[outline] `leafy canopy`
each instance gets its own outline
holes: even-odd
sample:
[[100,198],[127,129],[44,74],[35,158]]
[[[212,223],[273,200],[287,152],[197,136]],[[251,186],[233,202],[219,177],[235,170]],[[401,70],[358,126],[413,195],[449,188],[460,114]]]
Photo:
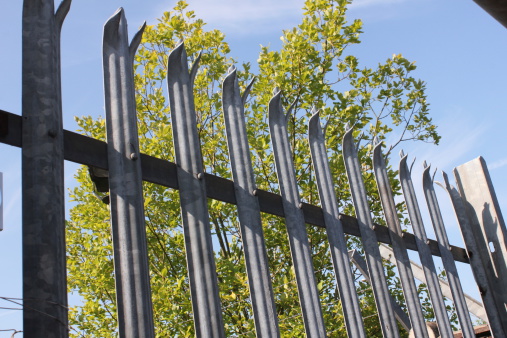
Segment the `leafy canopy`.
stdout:
[[[238,67],[239,82],[243,87],[255,75],[257,79],[246,107],[246,118],[252,159],[258,188],[278,192],[267,122],[267,106],[275,87],[282,89],[286,105],[299,98],[289,122],[290,136],[302,200],[312,204],[319,204],[306,138],[307,122],[312,106],[319,108],[325,127],[329,159],[336,184],[336,193],[344,214],[354,214],[340,150],[346,123],[354,127],[356,140],[363,141],[359,151],[372,210],[377,222],[382,223],[381,209],[371,167],[371,140],[376,136],[394,141],[391,146],[410,140],[438,143],[440,138],[430,118],[424,82],[411,76],[417,66],[399,54],[372,68],[361,66],[358,58],[347,53],[347,47],[360,43],[361,20],[348,22],[345,15],[349,0],[310,0],[305,2],[303,20],[298,26],[283,32],[281,50],[262,47],[255,67],[247,61]],[[179,1],[172,11],[164,13],[157,24],[146,28],[141,46],[135,58],[135,80],[139,135],[141,152],[171,161],[173,156],[169,103],[164,93],[167,57],[178,41],[184,39],[190,63],[202,51],[201,65],[195,81],[195,105],[204,163],[207,172],[231,179],[221,107],[221,82],[229,66],[236,63],[229,55],[230,50],[223,33],[217,30],[208,30],[184,1]],[[74,336],[115,337],[117,325],[111,239],[108,206],[102,202],[103,196],[95,191],[85,167],[75,175],[80,185],[70,192],[75,204],[71,211],[67,229],[69,290],[82,296],[82,304],[71,308],[71,326],[80,332]],[[177,191],[144,182],[144,199],[156,332],[159,337],[192,337],[194,330]],[[251,310],[238,223],[234,207],[211,199],[209,205],[226,332],[228,336],[254,337],[255,333]],[[304,335],[288,242],[283,219],[269,215],[263,215],[265,237],[282,335],[292,337]],[[327,332],[332,336],[346,336],[340,304],[324,230],[308,227]],[[358,291],[368,336],[381,336],[371,290],[356,274]],[[83,133],[105,141],[105,119],[86,116],[76,119]],[[395,296],[402,301],[402,295],[392,265],[387,273]],[[400,186],[393,169],[388,170],[395,193],[399,194]],[[349,247],[361,249],[358,240],[350,237]],[[400,203],[399,210],[402,218],[403,207]]]

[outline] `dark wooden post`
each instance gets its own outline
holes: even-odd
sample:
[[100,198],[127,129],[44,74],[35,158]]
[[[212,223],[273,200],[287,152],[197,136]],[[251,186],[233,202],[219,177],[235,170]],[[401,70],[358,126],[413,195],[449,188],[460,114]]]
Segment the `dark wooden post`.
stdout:
[[25,0],[23,5],[22,54],[22,114],[23,118],[22,139],[23,241],[23,259],[24,337],[68,337],[65,242],[63,130],[61,97],[60,60],[60,30],[64,19],[70,7],[70,0],[64,0],[55,15],[53,0]]

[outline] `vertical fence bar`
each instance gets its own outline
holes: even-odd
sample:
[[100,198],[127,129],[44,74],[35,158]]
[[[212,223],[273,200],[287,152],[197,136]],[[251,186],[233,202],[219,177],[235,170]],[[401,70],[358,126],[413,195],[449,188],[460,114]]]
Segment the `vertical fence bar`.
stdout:
[[361,310],[360,308],[348,257],[346,242],[342,224],[339,218],[339,209],[333,187],[334,187],[333,181],[328,163],[323,131],[319,119],[319,114],[315,111],[309,122],[309,141],[313,165],[315,171],[319,194],[324,215],[324,220],[339,292],[345,319],[348,337],[366,337],[361,315]]
[[64,178],[63,127],[61,93],[60,58],[60,33],[64,19],[70,8],[70,0],[63,1],[55,14],[53,0],[24,0],[23,7],[22,49],[22,162],[23,264],[23,323],[24,337],[68,337],[68,331],[64,199]]
[[407,156],[402,153],[399,169],[399,175],[403,193],[408,211],[410,221],[414,231],[415,239],[420,259],[425,274],[430,297],[441,337],[446,338],[452,338],[453,335],[442,293],[439,284],[438,277],[430,249],[427,243],[428,241],[414,189],[409,168],[407,164]]
[[357,153],[352,134],[353,130],[349,129],[345,134],[343,140],[343,155],[358,224],[361,236],[370,278],[383,334],[384,337],[399,337],[398,329],[396,324],[394,311],[391,302],[387,282],[385,276],[376,236],[373,227],[373,223],[367,199],[367,192],[362,178],[361,169]]
[[[194,318],[195,331],[196,337],[225,337],[218,287],[218,281],[216,271],[209,218],[202,160],[197,130],[193,91],[193,80],[189,74],[187,56],[183,43],[181,43],[169,54],[167,78],[171,112],[175,159],[177,166],[178,181],[188,269]],[[192,74],[196,75],[197,63],[192,67]]]
[[428,334],[413,274],[410,265],[410,261],[405,243],[402,237],[403,234],[399,220],[398,215],[387,172],[385,160],[381,151],[382,143],[377,143],[374,149],[373,162],[374,172],[383,209],[386,223],[388,227],[397,268],[399,273],[402,285],[402,289],[405,299],[413,330],[416,337],[428,337]]
[[452,297],[457,313],[463,335],[466,338],[471,337],[475,337],[475,333],[472,324],[467,306],[456,266],[451,251],[443,220],[435,191],[434,192],[433,180],[430,174],[430,166],[426,166],[426,162],[424,162],[425,168],[423,174],[423,186],[425,197],[437,240],[443,264],[446,271],[446,275],[451,289]]
[[145,225],[141,165],[138,137],[133,66],[133,56],[139,44],[144,27],[138,32],[129,47],[127,24],[124,11],[120,8],[104,25],[103,50],[104,84],[108,153],[110,207],[113,241],[119,337],[155,337],[154,333]]
[[281,92],[277,91],[269,104],[269,124],[277,173],[282,199],[293,263],[294,265],[306,333],[308,337],[325,337],[326,334],[314,272],[311,251],[309,243],[297,185],[294,166],[287,131],[287,117],[291,112],[291,108],[285,116],[281,103]]
[[235,67],[231,68],[223,83],[223,108],[231,166],[234,182],[235,193],[238,209],[238,216],[240,223],[241,235],[245,257],[245,261],[252,304],[257,337],[279,337],[278,319],[275,306],[267,255],[263,232],[258,199],[254,194],[256,187],[251,161],[244,115],[244,103],[253,82],[252,81],[241,98]]
[[491,291],[495,288],[505,287],[504,281],[500,281],[490,278],[494,269],[492,261],[488,259],[483,260],[480,253],[480,249],[475,235],[472,229],[466,210],[464,202],[456,188],[450,185],[447,174],[442,171],[444,184],[438,184],[447,191],[451,200],[461,231],[464,242],[467,249],[471,267],[482,298],[488,319],[488,322],[494,337],[507,337],[507,324],[506,326],[507,310],[505,304],[501,298],[496,298],[495,293]]

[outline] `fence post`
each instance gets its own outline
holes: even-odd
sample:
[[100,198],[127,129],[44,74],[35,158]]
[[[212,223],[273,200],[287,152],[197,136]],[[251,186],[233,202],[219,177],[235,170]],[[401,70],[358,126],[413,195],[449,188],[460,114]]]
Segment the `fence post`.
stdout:
[[111,224],[113,239],[119,337],[154,337],[154,333],[145,225],[141,165],[138,137],[133,66],[133,57],[140,42],[144,27],[136,34],[130,46],[128,40],[127,23],[123,9],[120,8],[106,23],[104,27],[103,50],[104,82],[107,133]]
[[196,123],[193,90],[193,78],[196,73],[199,59],[195,62],[190,75],[188,70],[187,57],[183,41],[169,54],[167,80],[171,111],[173,138],[183,224],[187,262],[193,309],[195,331],[196,337],[225,337],[214,257],[209,219],[204,172]]
[[[507,255],[506,243],[507,231],[484,159],[480,157],[453,169],[459,191],[459,196],[452,196],[453,203],[460,206],[459,213],[455,206],[461,229],[470,258],[471,265],[485,303],[492,331],[497,336],[502,336],[501,329],[504,336],[507,335],[507,291],[504,284],[507,279],[507,269],[506,265]],[[447,191],[452,191],[448,183],[446,182]],[[489,300],[488,306],[485,301]]]
[[507,230],[493,187],[484,158],[480,157],[455,168],[454,173],[456,180],[458,189],[464,202],[465,208],[469,218],[471,227],[477,241],[480,256],[482,260],[490,260],[493,265],[490,278],[500,280],[499,288],[491,291],[495,293],[495,298],[501,299],[507,305],[507,289],[503,286],[507,278]]
[[23,328],[25,337],[68,337],[68,327],[64,202],[64,167],[60,64],[60,32],[64,19],[70,8],[70,0],[63,1],[55,14],[53,0],[24,0],[23,7],[22,49],[22,159],[23,265]]

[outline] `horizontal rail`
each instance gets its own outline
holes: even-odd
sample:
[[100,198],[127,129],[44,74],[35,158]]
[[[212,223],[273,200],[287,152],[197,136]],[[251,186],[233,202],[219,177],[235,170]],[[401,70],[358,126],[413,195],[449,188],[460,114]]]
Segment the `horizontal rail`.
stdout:
[[[64,158],[69,161],[85,165],[93,166],[108,170],[107,151],[107,143],[73,132],[64,130]],[[141,153],[142,172],[143,180],[178,190],[177,171],[177,164]],[[0,110],[0,143],[22,148],[21,134],[22,116]],[[236,205],[236,200],[234,190],[234,182],[211,174],[205,174],[206,189],[208,198],[217,200]],[[282,196],[259,189],[256,193],[258,197],[261,211],[273,215],[284,217],[282,202]],[[324,216],[321,208],[303,202],[303,210],[305,221],[308,224],[324,228]],[[345,233],[354,236],[360,236],[359,228],[355,217],[339,214]],[[454,260],[469,264],[468,254],[464,248],[451,245],[451,250]],[[378,241],[387,244],[391,244],[388,227],[376,225],[375,230]],[[414,235],[405,231],[403,236],[407,249],[417,251]],[[430,239],[429,244],[432,255],[441,257],[437,241]]]

